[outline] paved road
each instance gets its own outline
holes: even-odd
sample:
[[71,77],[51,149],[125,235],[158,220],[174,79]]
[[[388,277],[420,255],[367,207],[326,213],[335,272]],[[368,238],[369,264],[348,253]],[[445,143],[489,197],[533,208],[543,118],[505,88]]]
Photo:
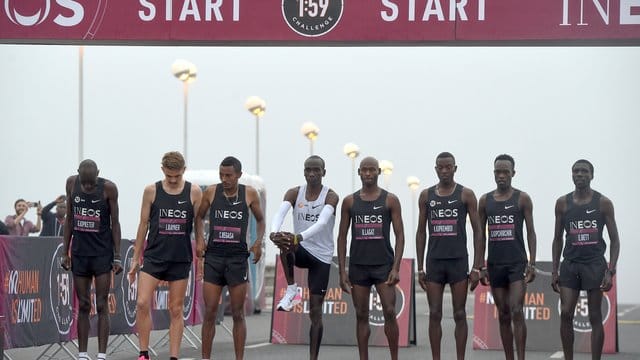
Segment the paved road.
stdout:
[[[285,358],[293,360],[308,358],[308,347],[296,345],[276,345],[268,343],[268,335],[270,330],[271,312],[264,312],[259,315],[247,316],[248,329],[246,359],[281,359]],[[619,328],[620,354],[603,356],[603,359],[628,360],[640,360],[640,305],[619,305]],[[416,300],[417,334],[417,345],[400,349],[400,359],[423,359],[430,358],[426,327],[428,319],[425,293],[418,291]],[[453,321],[451,317],[450,299],[446,296],[443,323],[443,359],[455,359],[453,338]],[[218,326],[214,346],[215,360],[233,359],[233,349],[232,338],[222,326]],[[357,359],[357,350],[356,346],[322,346],[320,354],[322,359]],[[12,359],[19,360],[35,359],[46,347],[15,349],[6,352]],[[469,342],[467,352],[467,359],[489,360],[504,358],[502,352],[472,350]],[[136,358],[137,352],[132,346],[125,343],[110,355],[109,360],[128,360]],[[552,352],[527,352],[527,360],[562,359],[562,355],[560,349]],[[200,359],[199,349],[193,348],[183,341],[181,359]],[[388,349],[372,347],[370,351],[370,359],[388,359]],[[160,355],[152,359],[169,359],[168,348],[165,342],[156,349]],[[68,355],[59,352],[53,357],[47,356],[42,359],[70,359]],[[467,314],[473,314],[473,295],[468,298]],[[96,347],[95,338],[90,340],[90,351],[95,357]],[[152,340],[158,341],[165,332],[156,331],[152,335]],[[574,359],[579,360],[591,359],[589,354],[577,354]],[[231,327],[231,318],[225,318],[224,325]],[[469,329],[473,328],[473,319],[469,319]],[[198,334],[201,329],[197,326],[192,329]],[[553,332],[559,329],[548,329]],[[48,351],[49,356],[54,351]]]

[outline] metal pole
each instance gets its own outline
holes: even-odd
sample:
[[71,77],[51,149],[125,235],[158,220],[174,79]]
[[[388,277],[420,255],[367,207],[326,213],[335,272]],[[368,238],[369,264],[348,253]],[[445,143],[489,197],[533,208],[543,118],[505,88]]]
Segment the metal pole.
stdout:
[[414,231],[416,228],[416,209],[417,205],[416,194],[416,190],[411,189],[412,203],[412,224]]
[[78,119],[79,123],[78,128],[78,160],[79,164],[84,158],[83,141],[84,126],[83,117],[83,67],[84,47],[80,45],[79,50],[79,82],[78,86],[79,92],[79,99],[78,112],[79,110]]
[[184,102],[183,127],[183,153],[186,163],[187,161],[187,144],[188,130],[187,132],[188,126],[188,82],[183,80],[183,90]]
[[259,175],[259,116],[256,116],[256,175]]
[[313,144],[314,142],[311,138],[310,140],[310,155],[311,157],[314,153],[313,148]]

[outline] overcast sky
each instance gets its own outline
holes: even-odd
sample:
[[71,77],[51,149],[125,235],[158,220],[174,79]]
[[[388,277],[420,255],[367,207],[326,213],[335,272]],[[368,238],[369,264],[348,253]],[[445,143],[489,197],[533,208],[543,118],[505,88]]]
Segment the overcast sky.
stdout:
[[[618,269],[619,301],[640,303],[640,290],[633,281],[640,268],[634,257],[640,250],[634,227],[640,195],[633,187],[640,173],[639,152],[640,48],[494,47],[332,48],[184,47],[86,47],[84,62],[84,108],[85,130],[84,157],[96,160],[103,176],[118,184],[123,238],[135,237],[143,186],[161,178],[160,161],[164,151],[182,150],[183,86],[169,71],[174,59],[186,58],[198,66],[198,78],[189,91],[189,169],[215,169],[224,156],[234,155],[244,163],[246,173],[255,173],[255,120],[242,106],[249,95],[259,95],[267,101],[267,111],[260,125],[260,173],[268,188],[267,229],[286,189],[303,182],[302,163],[309,154],[309,141],[300,134],[300,126],[307,121],[315,122],[321,130],[314,151],[327,161],[326,181],[342,198],[351,191],[351,162],[341,151],[346,142],[359,144],[363,155],[392,161],[395,167],[388,188],[401,198],[406,238],[405,257],[415,257],[414,206],[405,178],[412,175],[421,179],[421,189],[438,181],[433,170],[435,156],[444,150],[455,154],[458,166],[456,181],[474,190],[477,197],[495,187],[491,165],[496,154],[509,153],[515,157],[517,174],[512,183],[532,196],[538,243],[538,261],[551,260],[555,199],[573,189],[570,166],[578,158],[588,158],[596,166],[593,186],[614,202],[621,240],[621,255]],[[13,202],[18,198],[47,203],[63,192],[66,177],[76,172],[78,161],[78,48],[74,46],[32,46],[0,45],[0,145],[5,173],[0,180],[2,217],[13,213]],[[266,258],[272,264],[276,253],[270,245]]]

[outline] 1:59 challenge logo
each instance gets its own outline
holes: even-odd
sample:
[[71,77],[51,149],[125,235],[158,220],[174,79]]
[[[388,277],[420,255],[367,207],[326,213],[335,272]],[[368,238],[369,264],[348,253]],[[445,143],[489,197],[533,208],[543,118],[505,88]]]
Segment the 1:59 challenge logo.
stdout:
[[282,0],[282,10],[283,16],[290,28],[300,35],[308,37],[316,37],[321,36],[331,31],[338,23],[342,15],[344,6],[343,0]]

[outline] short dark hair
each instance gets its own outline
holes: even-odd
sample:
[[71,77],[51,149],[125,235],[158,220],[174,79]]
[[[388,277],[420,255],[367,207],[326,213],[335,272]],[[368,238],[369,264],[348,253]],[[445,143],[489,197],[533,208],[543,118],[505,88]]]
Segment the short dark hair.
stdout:
[[515,162],[512,156],[511,156],[507,154],[500,154],[495,158],[494,163],[501,160],[505,160],[510,162],[513,170],[515,167]]
[[234,170],[236,173],[240,173],[242,170],[242,165],[240,161],[236,158],[232,156],[226,156],[222,161],[220,165],[221,166],[233,166]]
[[310,155],[305,161],[305,163],[310,160],[320,160],[320,162],[322,163],[322,167],[324,170],[325,166],[325,161],[320,156],[316,155]]
[[14,209],[16,205],[20,202],[26,202],[26,200],[21,198],[17,199],[14,203]]
[[85,159],[80,162],[78,170],[85,168],[94,170],[98,170],[97,165],[94,160],[89,159]]
[[441,153],[437,155],[436,159],[436,163],[438,159],[447,158],[452,158],[455,165],[455,158],[453,154],[449,152],[441,152]]
[[594,172],[594,168],[593,164],[589,161],[585,159],[579,159],[573,164],[572,169],[577,165],[577,164],[582,163],[586,164],[590,169],[592,176]]

